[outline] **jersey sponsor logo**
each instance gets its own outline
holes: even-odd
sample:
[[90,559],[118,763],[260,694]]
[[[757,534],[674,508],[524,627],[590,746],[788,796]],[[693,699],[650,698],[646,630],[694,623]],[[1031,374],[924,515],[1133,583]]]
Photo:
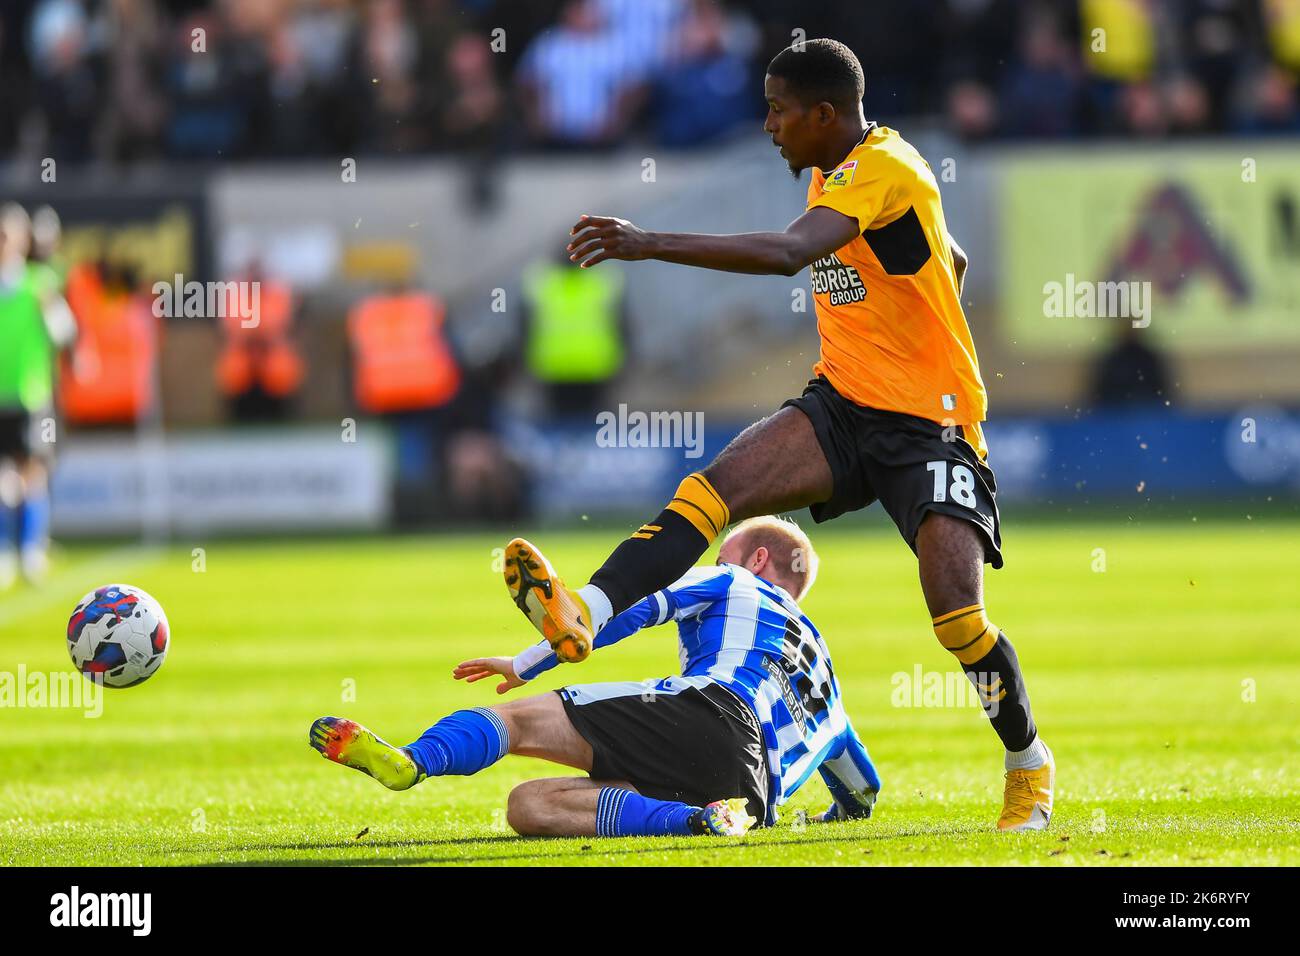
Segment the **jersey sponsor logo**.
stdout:
[[823,186],[823,193],[846,186],[852,183],[857,165],[857,160],[850,160],[838,167],[827,177]]
[[837,254],[833,253],[815,261],[812,265],[812,287],[815,295],[827,295],[830,305],[835,306],[851,304],[863,301],[867,295],[867,290],[856,268],[842,262]]
[[806,735],[806,729],[807,717],[799,696],[794,690],[782,666],[776,662],[773,658],[765,656],[762,660],[762,665],[776,683],[786,706],[800,732],[801,737]]

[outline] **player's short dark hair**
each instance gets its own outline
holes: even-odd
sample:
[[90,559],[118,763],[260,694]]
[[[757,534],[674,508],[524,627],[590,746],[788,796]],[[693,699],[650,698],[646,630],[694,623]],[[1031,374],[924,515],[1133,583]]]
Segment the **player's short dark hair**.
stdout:
[[865,92],[865,81],[862,67],[857,57],[844,43],[828,38],[817,38],[796,43],[779,52],[770,62],[766,71],[769,75],[784,79],[790,92],[806,106],[827,101],[839,110],[851,109],[861,102]]

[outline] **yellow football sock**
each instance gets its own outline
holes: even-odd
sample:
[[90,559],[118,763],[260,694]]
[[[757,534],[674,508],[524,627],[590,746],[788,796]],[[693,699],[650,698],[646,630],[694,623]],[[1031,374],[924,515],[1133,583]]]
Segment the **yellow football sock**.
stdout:
[[[730,511],[721,496],[701,473],[691,473],[680,483],[671,502],[667,506],[667,510],[678,513],[688,521],[711,543],[730,523]],[[636,536],[643,536],[647,530],[656,531],[652,526],[644,526]]]
[[996,644],[1000,631],[989,620],[982,605],[976,604],[954,610],[932,619],[933,628],[941,645],[950,652],[965,666],[973,665],[988,654]]

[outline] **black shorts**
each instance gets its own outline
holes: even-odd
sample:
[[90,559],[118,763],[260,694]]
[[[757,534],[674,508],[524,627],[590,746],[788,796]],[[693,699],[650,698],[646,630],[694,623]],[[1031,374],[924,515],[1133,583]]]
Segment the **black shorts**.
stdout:
[[968,440],[962,425],[946,426],[925,418],[861,406],[840,395],[825,377],[810,380],[801,397],[782,403],[802,410],[809,417],[832,472],[833,490],[830,500],[809,507],[814,521],[820,523],[880,501],[914,552],[921,521],[929,511],[969,520],[983,532],[986,562],[999,569],[1003,565],[994,473]]
[[47,420],[52,420],[52,412],[34,413],[24,408],[0,407],[0,459],[33,458],[48,460],[53,458],[53,443],[43,440],[42,432]]
[[697,688],[691,680],[675,677],[657,681],[572,685],[558,690],[573,726],[593,748],[592,779],[630,782],[642,796],[700,806],[722,799],[741,797],[748,799],[748,812],[762,823],[766,815],[768,787],[765,752],[760,726],[752,710],[729,690],[713,682]]

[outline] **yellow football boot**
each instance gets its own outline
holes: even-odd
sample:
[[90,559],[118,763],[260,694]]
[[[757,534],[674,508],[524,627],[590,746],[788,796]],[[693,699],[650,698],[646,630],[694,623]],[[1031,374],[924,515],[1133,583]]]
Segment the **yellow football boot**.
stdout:
[[551,645],[560,661],[572,664],[584,660],[592,650],[594,635],[590,611],[580,596],[564,585],[548,561],[533,545],[521,538],[516,538],[507,545],[505,553],[504,578],[512,599],[533,625]]
[[1055,769],[1053,754],[1044,746],[1048,757],[1042,767],[1030,770],[1020,769],[1006,772],[1003,811],[997,823],[998,830],[1005,832],[1040,830],[1047,829],[1052,812]]
[[309,744],[327,759],[367,774],[391,790],[399,791],[409,789],[425,777],[407,751],[393,746],[357,722],[343,718],[328,716],[315,720],[309,731]]

